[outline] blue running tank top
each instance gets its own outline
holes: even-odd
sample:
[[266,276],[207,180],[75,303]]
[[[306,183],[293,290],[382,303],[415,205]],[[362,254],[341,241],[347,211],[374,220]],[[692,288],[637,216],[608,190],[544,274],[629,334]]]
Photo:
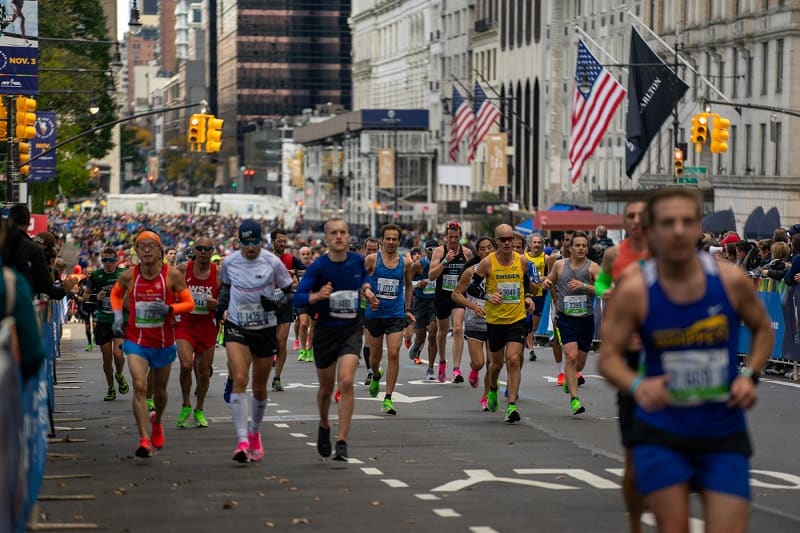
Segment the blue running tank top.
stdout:
[[376,266],[370,280],[371,289],[379,301],[378,309],[372,310],[371,306],[366,306],[366,318],[403,318],[405,314],[404,279],[404,259],[400,256],[397,267],[390,269],[383,264],[381,252],[377,252]]
[[659,285],[656,260],[647,260],[642,269],[647,288],[648,313],[644,322],[639,328],[644,347],[644,373],[648,377],[666,374],[670,376],[669,387],[672,397],[671,405],[654,412],[647,412],[638,406],[636,410],[636,418],[648,425],[671,434],[698,437],[721,437],[745,431],[745,419],[743,409],[726,407],[731,383],[738,375],[737,360],[740,318],[728,299],[714,259],[709,254],[701,253],[699,257],[706,276],[706,291],[697,301],[687,304],[672,303]]
[[437,280],[429,280],[430,259],[426,256],[423,256],[420,261],[423,267],[422,273],[414,276],[413,281],[416,282],[422,280],[428,280],[428,282],[423,289],[414,288],[414,297],[421,299],[433,299],[435,296],[435,291],[437,283]]

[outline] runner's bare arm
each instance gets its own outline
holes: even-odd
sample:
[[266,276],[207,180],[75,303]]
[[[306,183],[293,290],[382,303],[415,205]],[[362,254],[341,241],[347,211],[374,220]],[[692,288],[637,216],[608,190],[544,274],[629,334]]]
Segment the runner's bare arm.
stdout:
[[441,247],[436,247],[432,255],[431,262],[429,269],[429,273],[428,277],[432,280],[436,279],[440,276],[444,269],[444,265],[442,263],[445,248]]
[[542,284],[543,288],[547,290],[553,290],[558,280],[560,272],[563,267],[563,263],[564,259],[556,261],[552,266],[548,275],[543,279]]
[[365,267],[369,275],[373,275],[376,264],[377,259],[377,255],[373,253],[366,256],[365,259]]
[[600,336],[603,340],[600,349],[598,365],[601,374],[622,392],[628,392],[637,374],[627,366],[624,357],[630,338],[634,335],[643,315],[642,303],[645,297],[645,288],[643,280],[639,274],[622,281],[615,291],[614,297],[607,307],[603,317]]
[[412,323],[415,321],[415,317],[411,312],[411,308],[413,296],[413,276],[412,261],[407,256],[404,260],[405,263],[404,268],[404,283],[405,287],[404,292],[406,315]]
[[452,300],[459,305],[468,307],[474,310],[473,306],[465,296],[467,287],[469,286],[473,272],[471,268],[462,273],[456,286],[451,296]]

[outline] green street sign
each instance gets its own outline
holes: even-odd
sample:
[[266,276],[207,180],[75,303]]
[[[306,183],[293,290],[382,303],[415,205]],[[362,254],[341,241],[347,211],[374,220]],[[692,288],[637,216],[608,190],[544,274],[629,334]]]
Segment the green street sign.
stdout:
[[687,166],[685,167],[684,168],[684,173],[687,174],[694,174],[705,175],[707,172],[707,167],[703,166]]
[[698,183],[698,178],[696,177],[681,177],[677,178],[677,184],[688,185],[697,185]]

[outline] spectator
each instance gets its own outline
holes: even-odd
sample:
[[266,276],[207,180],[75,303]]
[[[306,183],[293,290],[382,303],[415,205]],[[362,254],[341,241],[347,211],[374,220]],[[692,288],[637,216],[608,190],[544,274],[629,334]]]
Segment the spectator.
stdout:
[[776,228],[774,231],[772,240],[775,242],[784,242],[788,244],[790,242],[790,238],[789,231],[783,228]]
[[763,239],[758,242],[758,247],[761,261],[759,266],[763,267],[769,264],[772,260],[771,251],[771,247],[774,242],[772,239]]
[[771,248],[771,255],[773,259],[766,267],[761,270],[762,277],[768,277],[777,280],[783,279],[787,270],[791,267],[791,263],[788,263],[790,256],[789,246],[783,242],[775,242]]
[[793,285],[798,282],[800,282],[800,233],[796,233],[792,237],[791,243],[792,247],[792,259],[790,268],[787,271],[784,277],[784,282],[788,285]]

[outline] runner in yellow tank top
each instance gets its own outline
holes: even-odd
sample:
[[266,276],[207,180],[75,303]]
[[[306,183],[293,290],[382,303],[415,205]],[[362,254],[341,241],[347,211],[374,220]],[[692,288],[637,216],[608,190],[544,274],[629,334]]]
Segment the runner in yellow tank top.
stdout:
[[[487,399],[489,411],[495,411],[498,405],[497,396],[497,380],[505,362],[508,378],[508,405],[505,415],[505,422],[512,423],[519,421],[520,417],[516,404],[521,377],[521,361],[526,331],[525,315],[527,306],[534,305],[529,294],[530,287],[527,279],[528,259],[513,251],[513,228],[507,224],[502,224],[495,229],[498,250],[481,260],[474,274],[467,292],[474,297],[486,299],[485,314],[487,326],[487,339],[490,351],[488,372],[490,383],[490,389]],[[485,291],[480,288],[485,277]]]

